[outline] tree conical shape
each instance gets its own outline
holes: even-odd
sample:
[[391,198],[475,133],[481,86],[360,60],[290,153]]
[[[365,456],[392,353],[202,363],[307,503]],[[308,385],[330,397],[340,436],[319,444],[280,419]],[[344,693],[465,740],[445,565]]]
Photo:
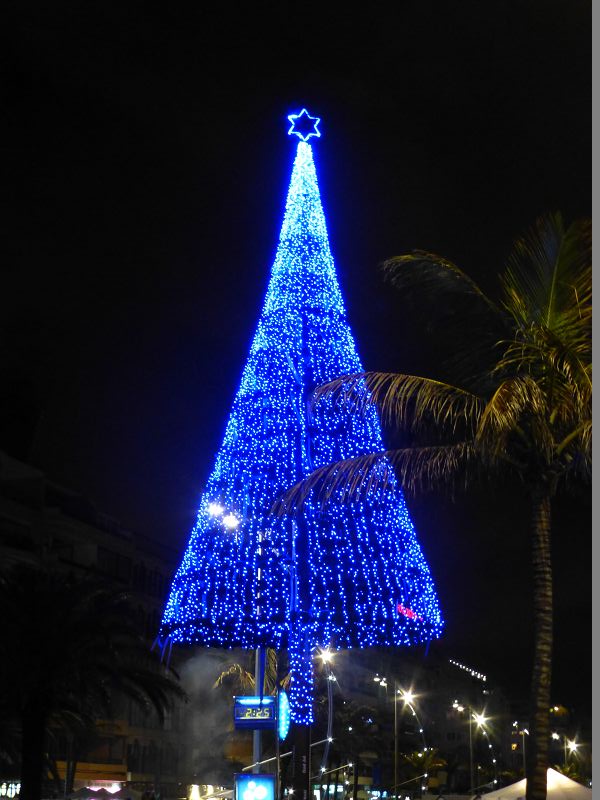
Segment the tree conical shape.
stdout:
[[439,636],[443,624],[430,572],[423,557],[401,492],[396,486],[376,490],[359,502],[322,504],[309,497],[296,519],[268,519],[270,507],[285,491],[316,468],[338,460],[384,449],[376,409],[364,416],[353,416],[332,401],[320,402],[312,411],[308,401],[315,386],[362,368],[346,316],[329,245],[311,145],[300,140],[297,149],[280,238],[265,302],[216,462],[201,499],[197,520],[182,562],[174,578],[160,633],[176,643],[199,643],[209,646],[254,648],[260,645],[290,648],[292,719],[305,725],[312,720],[310,652],[318,645],[342,648],[413,644]]

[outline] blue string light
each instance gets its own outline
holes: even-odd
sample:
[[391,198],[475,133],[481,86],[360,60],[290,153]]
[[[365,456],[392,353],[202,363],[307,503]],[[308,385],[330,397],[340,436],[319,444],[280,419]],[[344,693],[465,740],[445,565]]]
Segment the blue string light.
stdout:
[[279,241],[263,308],[215,464],[201,499],[198,516],[182,561],[174,578],[161,625],[161,636],[177,643],[224,647],[288,647],[292,678],[290,690],[291,719],[298,724],[312,723],[312,650],[317,646],[340,648],[411,645],[439,637],[443,623],[434,586],[399,487],[374,490],[360,501],[344,504],[333,499],[325,510],[310,496],[296,519],[271,520],[266,516],[274,501],[297,481],[322,465],[384,449],[376,409],[357,417],[332,400],[320,402],[312,415],[307,413],[307,401],[314,387],[341,375],[363,371],[347,319],[329,245],[311,146],[300,133]]
[[283,689],[279,689],[278,696],[278,712],[277,716],[278,724],[278,735],[280,740],[283,741],[286,737],[289,731],[290,725],[290,706],[288,697],[286,693]]
[[321,136],[318,126],[320,122],[320,118],[312,117],[304,107],[299,114],[291,114],[287,117],[291,124],[287,135],[297,135],[302,141],[307,141],[314,136],[318,138]]

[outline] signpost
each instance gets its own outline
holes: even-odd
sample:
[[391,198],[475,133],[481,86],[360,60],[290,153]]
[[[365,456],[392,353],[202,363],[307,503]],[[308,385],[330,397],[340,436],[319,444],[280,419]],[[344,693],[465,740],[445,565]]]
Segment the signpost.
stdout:
[[272,696],[234,696],[234,724],[236,729],[249,729],[254,730],[275,729],[277,726],[277,710],[276,697]]
[[[290,725],[290,711],[289,702],[286,692],[279,688],[276,696],[234,696],[233,715],[235,728],[243,730],[273,730],[275,735],[277,771],[275,776],[260,773],[260,761],[252,765],[254,772],[251,776],[246,774],[235,775],[235,800],[279,800],[279,743],[286,738]],[[273,787],[270,789],[269,779],[273,779]]]
[[235,796],[234,800],[276,800],[276,795],[275,789],[276,781],[276,776],[273,774],[255,774],[239,773],[234,775]]

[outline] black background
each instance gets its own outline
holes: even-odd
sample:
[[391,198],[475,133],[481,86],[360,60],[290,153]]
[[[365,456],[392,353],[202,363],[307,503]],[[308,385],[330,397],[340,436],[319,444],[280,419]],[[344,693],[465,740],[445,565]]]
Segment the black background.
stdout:
[[[1,299],[2,438],[0,446],[44,469],[51,478],[88,495],[102,509],[130,527],[182,549],[194,520],[199,491],[211,468],[260,309],[277,240],[295,144],[286,136],[288,114],[304,106],[322,118],[323,137],[314,146],[332,248],[353,329],[365,368],[433,372],[444,355],[444,338],[383,282],[378,267],[382,259],[418,248],[433,250],[457,262],[490,293],[512,242],[543,212],[561,210],[568,221],[590,215],[591,3],[578,1],[377,2],[356,11],[337,3],[172,4],[124,3],[15,3],[5,5],[2,94],[5,113],[6,258]],[[451,501],[431,495],[410,501],[419,537],[437,583],[448,628],[441,646],[448,654],[485,672],[517,699],[526,696],[530,666],[531,611],[527,497],[492,488]],[[583,492],[557,503],[554,530],[556,626],[554,700],[588,714],[590,684],[590,499]]]

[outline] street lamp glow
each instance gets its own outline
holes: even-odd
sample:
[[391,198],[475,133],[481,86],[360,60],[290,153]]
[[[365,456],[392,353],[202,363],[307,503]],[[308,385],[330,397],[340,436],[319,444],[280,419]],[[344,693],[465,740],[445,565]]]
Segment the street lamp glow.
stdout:
[[488,720],[486,718],[483,714],[473,713],[473,718],[477,723],[477,724],[482,727],[486,724],[484,723]]
[[567,746],[569,750],[570,754],[576,752],[578,745],[575,741],[571,740],[567,740]]
[[560,735],[556,732],[552,732],[551,737],[555,740],[560,740]]
[[325,649],[321,651],[319,655],[323,663],[327,664],[332,662],[334,655],[329,649]]
[[415,697],[411,691],[404,691],[401,696],[403,701],[407,704],[410,705],[414,702]]

